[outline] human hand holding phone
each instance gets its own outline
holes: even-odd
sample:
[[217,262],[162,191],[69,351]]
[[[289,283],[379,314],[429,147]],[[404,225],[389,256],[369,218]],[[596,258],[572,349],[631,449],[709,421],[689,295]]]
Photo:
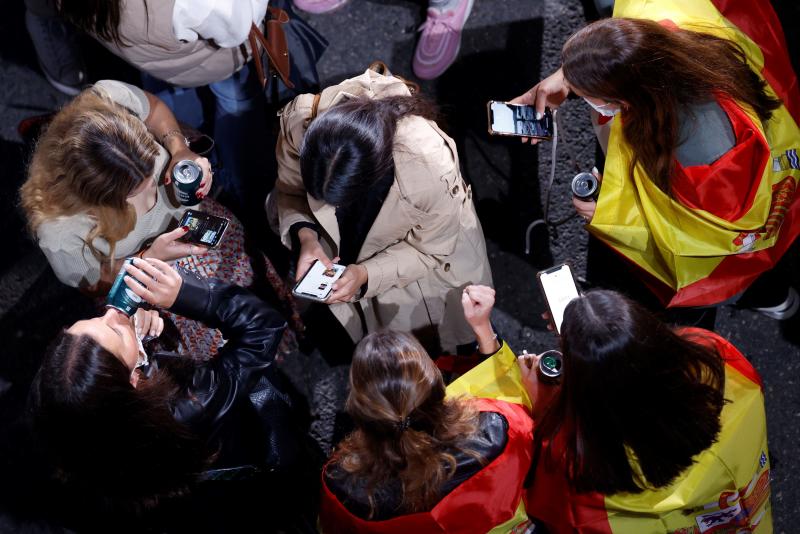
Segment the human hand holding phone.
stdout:
[[329,304],[341,303],[354,301],[356,295],[360,290],[362,286],[368,282],[368,272],[365,266],[357,264],[348,265],[341,277],[333,284],[333,292],[326,301]]
[[340,258],[336,257],[331,260],[327,255],[319,242],[319,238],[317,232],[309,228],[301,228],[298,233],[298,238],[301,246],[297,264],[295,281],[299,281],[303,278],[314,263],[318,260],[323,263],[326,269],[331,269]]
[[188,227],[180,227],[160,235],[153,242],[141,255],[142,258],[153,258],[165,261],[170,261],[193,255],[205,254],[209,248],[179,241],[189,230]]
[[573,300],[580,297],[580,293],[577,286],[569,265],[565,263],[537,273],[537,277],[544,297],[549,309],[548,312],[551,323],[557,334],[560,334],[560,329],[566,307]]
[[[569,89],[564,78],[561,67],[559,69],[549,76],[538,83],[525,93],[511,100],[510,103],[514,104],[533,105],[539,118],[545,114],[545,108],[555,109],[559,107],[567,97],[569,93]],[[541,139],[533,138],[523,137],[522,142],[529,142],[536,145]]]

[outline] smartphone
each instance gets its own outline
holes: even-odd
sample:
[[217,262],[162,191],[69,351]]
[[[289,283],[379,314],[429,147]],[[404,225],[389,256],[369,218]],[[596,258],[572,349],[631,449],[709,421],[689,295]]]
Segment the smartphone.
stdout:
[[317,260],[296,285],[293,290],[294,295],[300,297],[318,301],[325,301],[330,295],[332,291],[334,283],[341,277],[345,270],[345,266],[334,264],[332,268],[328,269],[321,261]]
[[197,244],[209,247],[216,247],[220,242],[230,222],[227,218],[219,217],[210,214],[195,210],[189,209],[183,215],[180,222],[180,226],[189,226],[189,231],[180,240],[186,242]]
[[581,297],[569,264],[561,264],[546,270],[539,272],[537,276],[542,291],[546,300],[556,332],[560,334],[560,329],[564,314],[564,310],[573,299]]
[[546,107],[544,115],[541,119],[537,120],[535,107],[528,105],[520,105],[490,100],[487,104],[489,127],[489,134],[497,135],[528,137],[543,139],[551,139],[553,129],[553,118],[550,109]]

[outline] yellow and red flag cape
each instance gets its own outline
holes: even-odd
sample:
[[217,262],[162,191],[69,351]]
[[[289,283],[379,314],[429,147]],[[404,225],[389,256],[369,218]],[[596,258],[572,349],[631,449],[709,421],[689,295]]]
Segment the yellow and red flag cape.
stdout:
[[714,164],[677,169],[672,179],[674,199],[663,192],[637,166],[632,181],[629,176],[630,148],[624,140],[619,119],[612,123],[601,194],[588,230],[645,271],[645,280],[668,306],[699,306],[716,304],[742,292],[761,274],[773,267],[800,233],[800,195],[796,194],[800,171],[800,90],[789,60],[781,26],[768,0],[617,0],[614,10],[614,17],[644,18],[674,24],[681,28],[713,34],[738,43],[744,50],[750,67],[767,82],[767,90],[783,102],[766,124],[762,124],[751,108],[718,94],[719,105],[726,111],[734,129],[737,144]]
[[[764,401],[760,377],[751,365],[735,347],[714,333],[698,329],[683,329],[680,333],[713,345],[725,361],[725,404],[720,417],[721,431],[716,442],[694,458],[694,463],[669,486],[636,494],[618,494],[607,496],[597,493],[577,494],[569,488],[565,466],[539,460],[526,496],[526,509],[531,516],[543,521],[551,534],[673,534],[772,533],[772,522],[770,500],[770,467],[768,455]],[[522,382],[515,355],[505,343],[500,351],[448,386],[448,395],[459,394],[498,398],[532,407]],[[558,447],[560,435],[555,438],[554,447]]]

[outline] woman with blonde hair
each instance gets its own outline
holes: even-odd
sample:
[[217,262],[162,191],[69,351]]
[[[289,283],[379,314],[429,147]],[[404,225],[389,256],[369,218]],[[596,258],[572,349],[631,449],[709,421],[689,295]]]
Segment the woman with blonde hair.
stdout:
[[[21,189],[21,201],[31,231],[58,278],[64,283],[91,295],[100,296],[107,292],[125,258],[132,256],[178,262],[183,267],[245,286],[253,284],[253,270],[243,249],[244,238],[241,226],[226,209],[207,197],[212,184],[212,175],[208,160],[192,152],[171,111],[156,97],[128,84],[106,79],[83,91],[57,114],[39,139],[30,164],[28,179]],[[171,183],[172,168],[180,160],[192,160],[201,166],[203,177],[196,197],[202,211],[232,219],[220,247],[212,249],[180,241],[189,228],[176,228],[187,207],[177,201]],[[191,352],[214,353],[221,340],[219,332],[176,316],[172,318],[180,330],[184,348]]]
[[507,532],[527,519],[521,509],[522,484],[531,462],[532,422],[522,405],[489,399],[446,398],[442,375],[414,336],[394,331],[379,331],[365,337],[356,348],[350,374],[350,391],[345,410],[353,418],[356,429],[338,447],[324,472],[320,517],[323,532],[408,532],[413,528],[420,532]]

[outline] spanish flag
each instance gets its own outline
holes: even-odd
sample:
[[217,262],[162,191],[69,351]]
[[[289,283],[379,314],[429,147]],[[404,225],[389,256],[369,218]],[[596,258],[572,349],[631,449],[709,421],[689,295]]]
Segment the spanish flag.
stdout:
[[[735,347],[714,333],[696,329],[684,329],[681,333],[696,335],[714,345],[725,361],[725,403],[720,418],[722,429],[715,443],[694,458],[694,463],[669,485],[635,494],[574,493],[568,485],[565,466],[540,460],[534,469],[530,487],[526,491],[526,510],[530,516],[544,522],[550,534],[676,534],[771,533],[770,474],[763,391],[759,374]],[[453,382],[447,389],[447,394],[497,398],[531,407],[513,352],[505,342],[500,351]],[[555,437],[556,449],[562,435]],[[631,458],[632,467],[636,467],[636,460]]]
[[718,101],[731,120],[737,145],[711,165],[677,168],[673,181],[674,199],[662,192],[638,167],[629,179],[630,147],[624,142],[619,119],[612,123],[602,187],[595,214],[587,229],[643,270],[648,284],[669,307],[714,305],[742,292],[761,274],[774,266],[800,233],[800,195],[796,194],[800,171],[800,129],[800,90],[790,63],[781,26],[768,0],[617,0],[614,17],[644,18],[675,25],[681,28],[715,34],[742,45],[751,68],[768,83],[768,90],[784,103],[764,125],[750,108],[718,94]]

